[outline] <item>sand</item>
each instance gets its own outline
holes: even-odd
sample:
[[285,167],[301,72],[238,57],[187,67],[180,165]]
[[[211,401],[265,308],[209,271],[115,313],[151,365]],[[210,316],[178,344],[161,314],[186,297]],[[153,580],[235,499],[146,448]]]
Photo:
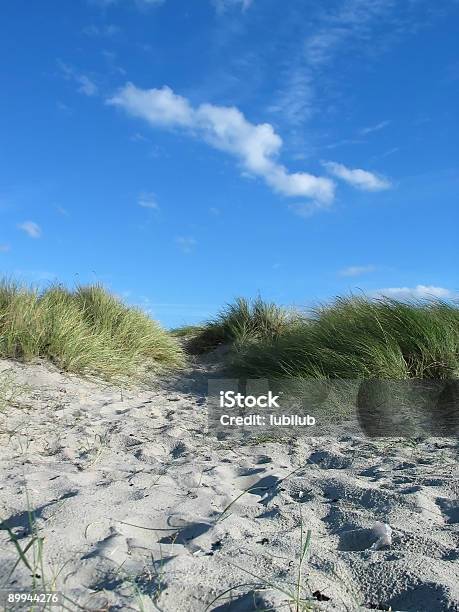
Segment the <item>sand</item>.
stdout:
[[[296,609],[289,594],[295,592],[302,538],[310,529],[311,539],[302,567],[303,595],[310,599],[307,610],[356,610],[451,611],[459,609],[459,523],[458,440],[436,437],[424,440],[374,440],[357,435],[243,443],[215,439],[207,429],[206,398],[207,376],[216,372],[208,363],[196,362],[186,372],[153,381],[147,386],[127,390],[68,375],[44,363],[26,365],[0,360],[0,375],[7,398],[0,405],[0,519],[11,529],[23,550],[35,535],[43,539],[43,567],[37,568],[35,580],[65,592],[65,610],[160,610],[167,612],[229,611]],[[21,561],[9,577],[18,555],[7,531],[0,531],[0,588],[31,589],[31,572]],[[229,506],[248,487],[258,487]],[[34,510],[32,534],[28,510]]]

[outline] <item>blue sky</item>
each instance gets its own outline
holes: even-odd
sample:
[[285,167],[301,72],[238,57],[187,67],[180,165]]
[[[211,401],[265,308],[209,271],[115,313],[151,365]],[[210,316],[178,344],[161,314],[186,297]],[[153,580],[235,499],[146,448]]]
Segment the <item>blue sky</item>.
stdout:
[[329,0],[322,2],[299,0],[70,0],[31,2],[19,0],[4,4],[0,29],[2,87],[0,121],[0,272],[42,285],[57,279],[69,284],[99,281],[169,326],[201,321],[238,295],[263,297],[283,304],[310,305],[350,291],[404,297],[433,295],[448,298],[457,296],[458,158],[458,124],[459,62],[457,36],[459,4],[456,0]]

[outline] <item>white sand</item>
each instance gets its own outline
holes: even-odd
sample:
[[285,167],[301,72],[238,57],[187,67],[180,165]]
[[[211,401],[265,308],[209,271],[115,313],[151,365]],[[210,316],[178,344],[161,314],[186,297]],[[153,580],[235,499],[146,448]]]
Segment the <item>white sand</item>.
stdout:
[[[23,549],[29,541],[27,492],[39,535],[44,537],[45,579],[60,571],[55,584],[70,598],[89,610],[160,610],[167,612],[201,612],[220,592],[236,587],[209,608],[223,612],[261,609],[290,610],[287,595],[266,586],[248,571],[287,591],[294,590],[300,546],[300,523],[312,531],[312,543],[303,567],[303,583],[317,610],[358,610],[451,611],[459,609],[459,558],[458,443],[452,439],[430,439],[412,446],[403,441],[376,441],[354,436],[297,439],[289,442],[239,446],[217,440],[206,431],[206,367],[198,365],[184,374],[155,383],[154,388],[125,391],[66,375],[44,364],[26,366],[0,360],[0,378],[8,371],[17,385],[27,385],[20,396],[12,397],[13,406],[0,408],[0,517],[16,534]],[[6,531],[0,531],[0,587],[30,588],[30,572],[20,563],[10,579],[8,575],[17,557]],[[221,513],[243,490],[258,485],[261,490],[243,495],[222,518]],[[319,592],[330,600],[320,602]]]

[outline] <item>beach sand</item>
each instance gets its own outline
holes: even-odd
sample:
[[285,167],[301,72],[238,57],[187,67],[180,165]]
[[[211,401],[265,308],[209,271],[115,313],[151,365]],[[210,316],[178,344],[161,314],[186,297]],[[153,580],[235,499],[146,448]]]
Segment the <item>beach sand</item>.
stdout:
[[[264,440],[249,444],[217,439],[207,431],[206,397],[208,376],[216,372],[209,363],[197,360],[188,370],[133,389],[121,388],[68,375],[45,363],[26,365],[0,360],[0,377],[8,382],[0,409],[0,518],[11,530],[23,550],[35,535],[43,539],[43,567],[36,570],[38,585],[43,579],[65,593],[67,609],[100,610],[161,610],[165,612],[203,612],[220,593],[227,592],[208,608],[222,612],[264,609],[295,610],[288,593],[295,593],[302,537],[310,529],[311,539],[302,568],[303,594],[310,596],[310,610],[396,610],[426,612],[459,610],[459,527],[458,442],[452,438],[432,438],[422,441],[368,439],[363,436],[305,437],[279,442]],[[9,574],[19,555],[6,530],[0,531],[0,588],[30,589],[32,572],[20,561],[10,578]],[[35,515],[31,531],[29,509]]]

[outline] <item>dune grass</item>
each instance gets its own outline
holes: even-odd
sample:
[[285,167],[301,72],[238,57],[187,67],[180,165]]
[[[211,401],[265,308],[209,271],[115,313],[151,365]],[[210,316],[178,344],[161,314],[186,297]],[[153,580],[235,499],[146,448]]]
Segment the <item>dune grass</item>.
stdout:
[[258,301],[251,306],[242,299],[225,310],[215,322],[211,323],[201,337],[218,337],[219,342],[231,343],[230,361],[233,368],[239,375],[269,377],[327,378],[348,379],[374,378],[402,380],[416,378],[447,379],[459,377],[459,308],[454,304],[436,300],[411,302],[404,302],[388,299],[371,300],[361,297],[338,298],[333,304],[314,309],[309,316],[291,316],[276,306]]
[[220,345],[230,343],[269,340],[275,339],[289,327],[295,319],[296,315],[289,311],[272,303],[265,302],[260,297],[252,301],[243,298],[237,298],[233,304],[227,304],[215,318],[204,325],[191,328],[181,328],[186,331],[174,330],[177,335],[188,335],[189,340],[188,349],[195,353],[202,353],[214,349]]
[[148,369],[163,367],[177,367],[184,363],[183,351],[176,340],[140,309],[127,306],[100,285],[82,286],[71,291],[60,285],[53,285],[42,291],[3,279],[0,283],[0,357],[18,359],[26,361],[39,357],[48,359],[63,369],[72,372],[97,375],[109,379],[135,376]]

